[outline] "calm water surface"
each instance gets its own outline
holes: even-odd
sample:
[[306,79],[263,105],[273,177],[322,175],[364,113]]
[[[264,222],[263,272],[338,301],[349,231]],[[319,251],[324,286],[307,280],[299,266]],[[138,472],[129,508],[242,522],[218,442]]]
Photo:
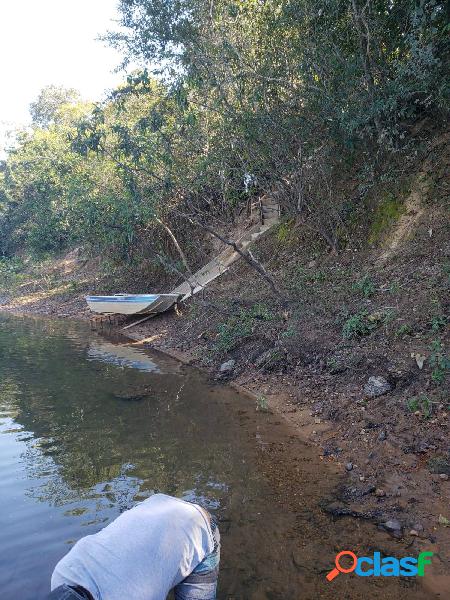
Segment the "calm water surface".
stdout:
[[[211,385],[201,373],[161,355],[92,332],[85,324],[0,316],[0,588],[2,600],[39,599],[47,592],[53,567],[79,537],[96,532],[121,513],[157,491],[193,500],[207,507],[220,521],[223,543],[219,598],[223,600],[262,600],[338,598],[429,599],[410,581],[364,581],[352,576],[339,576],[331,589],[324,577],[338,549],[366,549],[374,543],[374,528],[351,521],[331,522],[318,505],[337,482],[336,476],[317,460],[316,452],[298,442],[275,416],[256,412],[253,403],[227,387]],[[384,537],[379,544],[389,544]]]

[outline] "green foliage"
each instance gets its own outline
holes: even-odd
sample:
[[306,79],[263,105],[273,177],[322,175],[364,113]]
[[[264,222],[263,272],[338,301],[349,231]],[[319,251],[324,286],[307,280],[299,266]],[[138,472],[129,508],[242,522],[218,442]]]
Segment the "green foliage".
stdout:
[[430,399],[424,394],[419,395],[408,399],[406,403],[407,407],[410,412],[415,412],[420,411],[425,418],[427,419],[431,417],[433,410],[433,405]]
[[286,329],[286,330],[282,332],[281,337],[285,339],[287,339],[295,337],[296,331],[295,327],[293,325],[289,325]]
[[265,412],[269,412],[269,408],[268,401],[267,397],[264,395],[259,395],[257,398],[256,403],[256,407],[258,411]]
[[367,309],[349,317],[345,322],[343,326],[342,333],[344,338],[348,339],[360,337],[368,335],[379,326],[380,320],[369,315]]
[[326,281],[327,276],[323,270],[317,269],[307,269],[301,265],[297,265],[294,270],[289,284],[292,290],[299,292],[304,291],[308,286],[317,284]]
[[287,221],[283,221],[278,227],[276,233],[276,237],[277,241],[281,244],[286,244],[289,240],[292,233],[294,222],[291,220]]
[[444,348],[441,341],[438,339],[434,339],[431,345],[430,364],[432,368],[431,378],[433,382],[439,385],[444,382],[450,370],[450,357],[446,356]]
[[399,293],[401,287],[398,281],[394,281],[389,284],[389,292],[394,295]]
[[369,243],[373,244],[379,242],[391,226],[397,221],[404,211],[404,206],[402,200],[392,194],[387,194],[383,200],[378,205],[375,212],[374,218],[371,225],[369,236]]
[[399,326],[397,330],[395,332],[396,337],[402,337],[412,335],[413,331],[413,330],[411,326],[407,324],[402,324],[404,325]]
[[366,298],[367,298],[373,295],[376,289],[375,284],[368,274],[366,275],[358,281],[352,285],[352,289],[362,294]]
[[33,124],[39,127],[47,127],[52,123],[64,118],[64,106],[73,104],[80,101],[78,90],[65,88],[61,86],[49,85],[42,89],[36,101],[32,102],[30,106],[30,112]]
[[446,316],[444,315],[436,315],[432,318],[431,323],[431,329],[434,333],[438,333],[441,329],[443,329],[447,326],[448,320]]
[[274,319],[274,316],[264,304],[257,304],[250,309],[242,309],[236,314],[231,316],[223,323],[218,326],[218,332],[215,345],[218,351],[226,353],[233,349],[241,339],[251,335],[260,321],[270,321]]
[[4,257],[0,257],[0,289],[6,290],[13,285],[19,282],[23,277],[23,272],[24,265],[21,259],[16,257],[8,258]]

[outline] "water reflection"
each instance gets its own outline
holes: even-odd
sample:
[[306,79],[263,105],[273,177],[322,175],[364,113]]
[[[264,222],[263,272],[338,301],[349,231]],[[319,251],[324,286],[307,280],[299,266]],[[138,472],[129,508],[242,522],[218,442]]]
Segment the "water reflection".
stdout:
[[[253,405],[232,390],[210,385],[200,374],[158,354],[115,345],[114,339],[103,339],[81,324],[0,317],[0,471],[2,490],[0,497],[0,523],[3,541],[0,556],[0,585],[3,600],[37,598],[47,589],[52,567],[76,539],[99,529],[120,513],[158,490],[204,504],[220,518],[223,535],[223,557],[219,599],[263,600],[300,597],[299,589],[305,598],[333,598],[339,589],[343,598],[358,598],[357,588],[349,588],[343,577],[332,592],[326,587],[321,571],[334,554],[337,541],[348,546],[362,537],[352,526],[337,529],[318,508],[322,493],[331,487],[329,472],[321,471],[311,451],[295,443],[275,417],[256,414]],[[395,582],[383,591],[383,598],[423,598],[409,586],[402,596]]]
[[145,372],[162,373],[175,373],[180,371],[180,365],[176,363],[171,362],[166,358],[158,355],[158,363],[147,353],[129,344],[121,345],[103,340],[94,340],[90,342],[87,353],[89,360],[97,360],[124,368],[129,368]]

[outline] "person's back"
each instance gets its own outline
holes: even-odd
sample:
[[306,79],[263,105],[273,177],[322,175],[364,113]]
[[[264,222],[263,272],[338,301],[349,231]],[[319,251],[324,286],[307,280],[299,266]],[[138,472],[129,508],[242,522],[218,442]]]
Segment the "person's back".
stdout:
[[156,494],[122,515],[98,533],[81,539],[57,565],[52,576],[51,587],[53,592],[50,598],[77,598],[76,594],[72,596],[57,595],[59,590],[67,592],[79,586],[97,600],[165,600],[170,590],[175,588],[176,597],[186,599],[193,597],[200,599],[214,600],[219,558],[219,534],[216,526],[211,524],[209,514],[199,506],[162,494]]

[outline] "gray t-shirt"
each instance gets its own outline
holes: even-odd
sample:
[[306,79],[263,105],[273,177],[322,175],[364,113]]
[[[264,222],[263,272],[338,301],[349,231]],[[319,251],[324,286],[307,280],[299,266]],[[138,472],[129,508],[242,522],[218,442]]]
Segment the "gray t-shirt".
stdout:
[[51,581],[51,590],[63,584],[84,586],[96,600],[122,600],[126,598],[136,600],[165,600],[170,590],[188,576],[214,549],[214,541],[208,518],[199,506],[162,494],[156,494],[125,513],[96,534],[87,536],[79,540],[66,556],[56,565]]

